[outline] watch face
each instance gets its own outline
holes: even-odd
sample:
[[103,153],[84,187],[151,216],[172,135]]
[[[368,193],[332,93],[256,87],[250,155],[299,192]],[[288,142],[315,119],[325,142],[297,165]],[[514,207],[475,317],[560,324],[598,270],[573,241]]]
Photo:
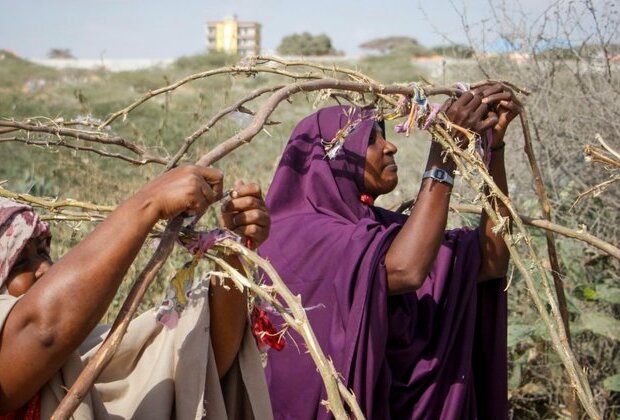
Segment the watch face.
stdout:
[[445,175],[446,175],[444,171],[439,169],[437,170],[436,170],[434,175],[436,176],[438,180],[442,180],[445,179]]

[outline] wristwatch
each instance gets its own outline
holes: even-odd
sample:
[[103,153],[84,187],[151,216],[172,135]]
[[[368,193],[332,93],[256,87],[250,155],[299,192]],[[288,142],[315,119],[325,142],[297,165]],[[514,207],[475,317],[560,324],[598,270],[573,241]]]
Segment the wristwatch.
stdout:
[[423,174],[422,179],[431,178],[439,182],[447,184],[451,186],[455,185],[453,177],[449,175],[447,171],[439,168],[434,168],[427,171]]

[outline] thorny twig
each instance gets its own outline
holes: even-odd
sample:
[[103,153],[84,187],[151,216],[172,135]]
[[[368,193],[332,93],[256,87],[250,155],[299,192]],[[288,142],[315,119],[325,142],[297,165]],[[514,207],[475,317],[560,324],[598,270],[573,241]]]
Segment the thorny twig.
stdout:
[[221,258],[210,257],[220,266],[236,281],[275,307],[283,318],[288,326],[298,332],[304,339],[309,353],[316,365],[326,387],[328,400],[322,403],[333,412],[336,418],[348,418],[345,411],[341,410],[340,403],[335,408],[333,403],[339,401],[338,394],[347,402],[348,407],[353,413],[355,418],[360,420],[364,417],[352,392],[340,381],[339,376],[332,363],[325,355],[320,347],[309,322],[302,304],[302,296],[293,295],[271,264],[254,252],[231,240],[223,240],[222,245],[230,249],[256,266],[260,267],[272,282],[271,291],[275,292],[284,302],[288,311],[270,294],[244,277],[236,270]]
[[[521,123],[524,141],[524,150],[527,156],[534,182],[535,189],[543,217],[550,222],[552,221],[551,211],[551,207],[538,163],[534,151],[531,139],[531,135],[527,115],[527,110],[522,107],[519,117]],[[560,312],[566,333],[568,347],[573,345],[570,332],[569,315],[566,299],[564,284],[562,279],[563,273],[557,253],[555,239],[552,231],[546,230],[545,234],[550,265]],[[578,408],[575,399],[575,394],[570,392],[563,396],[572,414],[573,418],[578,418]]]
[[602,145],[603,149],[590,145],[586,145],[583,152],[586,160],[604,165],[611,173],[610,178],[586,190],[577,197],[572,207],[576,205],[584,198],[592,194],[592,195],[596,196],[601,193],[614,183],[620,180],[620,154],[611,148],[602,138],[598,133],[595,137],[598,142]]
[[[525,225],[553,232],[565,237],[579,240],[594,247],[619,260],[620,260],[620,248],[591,234],[584,229],[572,229],[562,225],[548,221],[547,219],[536,218],[518,213],[519,217]],[[450,204],[450,211],[457,213],[462,213],[481,214],[483,210],[482,207],[472,204],[458,203]],[[415,201],[414,199],[409,199],[402,202],[394,211],[402,213],[411,208]]]
[[[551,222],[546,219],[536,218],[520,214],[518,215],[524,224],[530,226],[550,231],[566,237],[576,239],[586,243],[598,249],[619,260],[620,260],[620,248],[593,235],[584,230],[576,230]],[[466,213],[481,214],[482,210],[480,206],[469,204],[452,204],[450,207],[453,212],[460,213]]]
[[260,73],[268,73],[288,77],[295,79],[316,79],[321,77],[308,72],[304,74],[287,72],[282,70],[266,67],[230,66],[207,71],[191,75],[169,85],[149,92],[128,106],[111,114],[105,121],[100,124],[99,129],[102,129],[110,124],[120,116],[126,117],[132,110],[156,96],[173,91],[189,82],[221,74],[233,75],[237,74],[252,75]]
[[[485,185],[494,197],[502,202],[509,211],[517,234],[510,232],[506,227],[505,220],[487,200],[482,199],[482,206],[495,225],[504,227],[499,231],[507,245],[513,262],[523,277],[531,297],[541,317],[547,328],[552,343],[566,370],[568,377],[589,417],[600,420],[601,416],[596,407],[590,386],[569,345],[567,336],[556,295],[548,281],[547,274],[527,232],[523,223],[509,198],[497,187],[479,156],[460,149],[447,131],[435,123],[429,130],[451,155],[457,166],[459,172],[472,189],[481,194]],[[534,279],[534,275],[542,286],[548,303],[551,308],[551,317],[548,312],[546,305],[537,291]],[[523,258],[517,247],[519,243],[523,243],[526,249],[527,261]],[[482,184],[477,180],[476,176],[482,178]]]
[[115,206],[100,205],[69,199],[51,199],[39,197],[24,193],[16,193],[8,190],[1,186],[0,187],[0,197],[4,197],[9,199],[35,207],[43,208],[53,213],[64,208],[77,208],[83,210],[89,210],[101,213],[107,213],[114,210]]
[[[143,165],[149,163],[165,164],[167,160],[161,157],[148,155],[144,149],[136,144],[120,136],[112,136],[103,132],[66,127],[63,122],[58,122],[54,121],[45,124],[26,121],[0,120],[0,127],[5,128],[4,134],[16,131],[23,131],[27,133],[36,133],[49,134],[54,136],[56,140],[33,140],[29,138],[25,139],[13,136],[7,137],[0,137],[0,142],[19,142],[30,145],[35,145],[45,147],[56,146],[97,153],[102,156],[116,158],[138,165]],[[108,151],[66,142],[63,138],[72,138],[89,142],[121,147],[141,157],[141,159],[137,159]]]
[[164,158],[148,156],[142,159],[135,159],[118,153],[114,153],[92,147],[76,145],[72,143],[68,143],[62,140],[33,140],[28,138],[10,137],[0,137],[0,143],[11,142],[17,142],[25,145],[38,146],[44,148],[55,146],[56,147],[63,147],[79,151],[91,152],[104,157],[114,158],[122,160],[135,165],[145,165],[151,163],[166,164],[166,160]]
[[246,103],[266,93],[275,91],[283,87],[282,85],[277,85],[264,88],[258,89],[243,98],[227,108],[223,109],[210,119],[208,122],[204,124],[197,130],[185,139],[184,143],[174,156],[170,159],[166,166],[166,171],[176,166],[179,161],[195,141],[217,123],[220,119],[229,114],[236,111]]

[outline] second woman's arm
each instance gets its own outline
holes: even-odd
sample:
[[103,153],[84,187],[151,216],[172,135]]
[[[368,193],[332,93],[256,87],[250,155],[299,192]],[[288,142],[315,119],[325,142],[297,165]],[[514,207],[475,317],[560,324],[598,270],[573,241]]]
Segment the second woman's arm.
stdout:
[[[385,258],[389,293],[394,294],[408,293],[421,287],[433,264],[444,236],[449,208],[450,195],[452,188],[450,184],[430,178],[422,179],[422,184],[410,216],[390,246]],[[454,103],[450,100],[443,106],[447,116],[453,123],[478,133],[483,132],[497,123],[497,115],[488,113],[488,100],[483,103],[482,99],[501,91],[501,86],[493,85],[486,88],[484,92],[464,92]],[[441,146],[434,142],[431,146],[425,171],[435,168],[443,170],[452,176],[456,165],[449,159],[443,159]],[[467,145],[463,140],[463,148]]]
[[184,211],[201,212],[221,194],[222,174],[217,170],[198,167],[182,167],[173,170],[153,180],[115,210],[97,228],[42,275],[14,306],[7,318],[0,335],[0,412],[9,411],[21,406],[39,390],[65,362],[67,358],[82,342],[97,324],[109,306],[125,274],[141,247],[152,227],[158,220],[171,218]]

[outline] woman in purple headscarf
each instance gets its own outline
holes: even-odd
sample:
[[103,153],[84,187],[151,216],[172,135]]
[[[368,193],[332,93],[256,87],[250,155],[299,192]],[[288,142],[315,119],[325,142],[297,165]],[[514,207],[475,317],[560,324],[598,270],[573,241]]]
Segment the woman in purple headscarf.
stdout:
[[[267,196],[267,204],[272,216],[271,236],[260,248],[295,294],[300,294],[317,338],[346,384],[353,390],[366,417],[374,419],[499,419],[507,417],[506,298],[503,289],[509,254],[501,238],[492,232],[493,223],[483,214],[478,230],[460,229],[444,232],[455,166],[451,159],[443,160],[439,143],[432,143],[420,190],[409,217],[373,206],[373,199],[394,189],[398,181],[395,159],[396,146],[385,140],[383,126],[374,120],[372,111],[334,105],[302,119],[289,140]],[[291,344],[280,353],[270,352],[267,373],[275,419],[310,419],[331,417],[321,403],[326,398],[323,385],[309,356]],[[489,169],[497,185],[507,193],[503,156],[504,132],[518,110],[512,94],[498,85],[488,85],[447,102],[443,107],[451,122],[479,133],[493,129],[492,158]],[[344,136],[343,148],[331,158],[325,154],[337,136]]]

